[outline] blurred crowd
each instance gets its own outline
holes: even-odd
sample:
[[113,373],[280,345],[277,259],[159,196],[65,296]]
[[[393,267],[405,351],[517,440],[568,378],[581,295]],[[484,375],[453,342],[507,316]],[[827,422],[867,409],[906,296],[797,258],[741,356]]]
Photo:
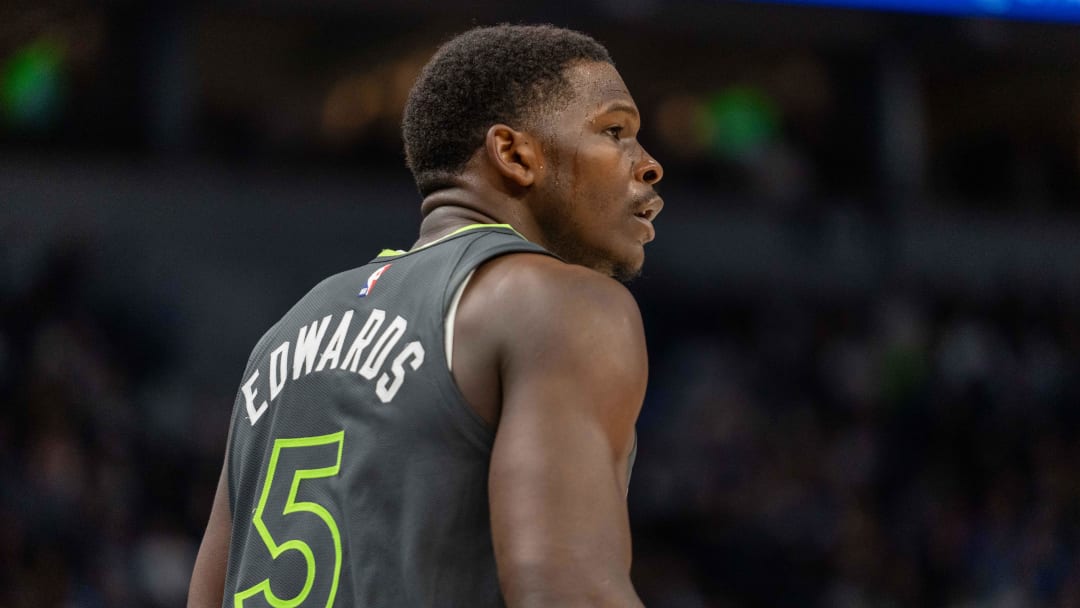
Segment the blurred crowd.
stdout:
[[228,396],[219,395],[204,417],[192,390],[169,390],[172,361],[165,323],[149,324],[113,294],[99,295],[89,282],[86,251],[61,247],[24,286],[5,279],[0,288],[0,517],[0,605],[6,608],[138,606],[157,607],[183,606],[198,540],[206,521],[225,439]]
[[[630,492],[635,551],[634,579],[648,606],[679,608],[730,606],[1080,606],[1079,486],[1074,473],[1080,463],[1077,357],[1080,346],[1080,311],[1048,297],[1009,293],[987,298],[910,289],[850,298],[787,298],[766,294],[695,303],[695,313],[664,322],[664,312],[645,302],[654,361],[649,394],[639,425],[640,453]],[[167,331],[88,285],[82,251],[56,251],[29,282],[0,288],[0,463],[0,607],[183,606],[190,570],[209,508],[224,444],[229,397],[182,385]]]
[[680,607],[810,605],[844,607],[882,606],[1019,607],[1080,605],[1080,489],[1075,472],[1080,464],[1077,357],[1080,352],[1080,311],[1031,294],[1011,294],[989,299],[910,290],[853,300],[817,302],[755,300],[700,316],[705,331],[666,341],[662,357],[654,357],[654,380],[641,425],[641,456],[630,491],[637,544],[636,581],[648,605]]
[[[1080,226],[1080,39],[1070,27],[757,6],[744,2],[628,3],[601,2],[588,29],[610,46],[648,121],[642,140],[665,164],[663,235],[651,250],[670,252],[636,288],[649,338],[651,371],[629,497],[635,556],[633,579],[647,606],[663,608],[758,606],[1005,608],[1080,606],[1080,315],[1071,260],[1080,260],[1070,226]],[[254,326],[300,295],[291,291],[344,268],[359,247],[400,247],[408,242],[379,242],[402,216],[413,226],[416,202],[401,154],[397,120],[409,83],[438,40],[482,19],[432,3],[275,3],[261,10],[162,3],[43,3],[35,10],[0,9],[0,157],[0,520],[0,608],[181,607],[220,471],[229,415],[242,364],[228,345],[255,343]],[[508,2],[489,4],[489,20],[536,20],[537,14],[515,15]],[[536,2],[527,7],[561,20],[562,10]],[[937,264],[949,272],[898,280],[892,274],[929,274]],[[154,290],[130,278],[154,273]]]

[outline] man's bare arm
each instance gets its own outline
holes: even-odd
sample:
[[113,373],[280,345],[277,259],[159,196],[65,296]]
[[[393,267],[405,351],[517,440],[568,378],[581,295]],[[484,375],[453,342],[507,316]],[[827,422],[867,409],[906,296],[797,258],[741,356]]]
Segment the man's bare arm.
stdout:
[[207,527],[198,553],[189,587],[187,608],[220,608],[223,604],[223,599],[231,529],[227,465],[223,465]]
[[499,299],[488,308],[490,329],[498,334],[502,402],[489,478],[493,539],[502,590],[509,606],[640,606],[630,581],[631,545],[626,502],[627,462],[647,380],[647,362],[639,309],[623,286],[590,270],[534,255],[501,261],[481,278]]

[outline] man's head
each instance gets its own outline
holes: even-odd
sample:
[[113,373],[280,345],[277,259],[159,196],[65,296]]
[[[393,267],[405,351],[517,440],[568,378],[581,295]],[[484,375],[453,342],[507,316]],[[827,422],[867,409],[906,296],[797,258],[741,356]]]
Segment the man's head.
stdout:
[[475,151],[483,145],[486,132],[491,125],[501,123],[520,129],[533,127],[549,112],[565,102],[571,90],[564,71],[569,64],[581,61],[612,62],[607,50],[595,40],[581,33],[546,25],[524,26],[500,25],[469,30],[444,44],[424,68],[413,87],[406,105],[402,127],[407,161],[421,193],[426,195],[446,185],[451,177],[459,174]]
[[[639,273],[644,257],[643,245],[654,237],[651,221],[663,205],[652,186],[662,178],[662,168],[636,141],[641,118],[630,94],[602,45],[582,34],[549,26],[502,26],[471,30],[443,46],[424,69],[410,96],[402,126],[409,165],[424,196],[456,184],[465,173],[482,167],[526,215],[515,227],[564,259],[624,280]],[[505,217],[504,209],[488,211],[492,217]]]

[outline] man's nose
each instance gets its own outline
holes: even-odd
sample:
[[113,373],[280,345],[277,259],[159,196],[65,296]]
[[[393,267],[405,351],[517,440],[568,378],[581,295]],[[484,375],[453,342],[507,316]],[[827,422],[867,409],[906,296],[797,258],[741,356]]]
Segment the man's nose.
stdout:
[[643,157],[635,168],[635,178],[649,185],[654,185],[662,179],[663,175],[663,169],[659,162],[648,153],[643,150]]

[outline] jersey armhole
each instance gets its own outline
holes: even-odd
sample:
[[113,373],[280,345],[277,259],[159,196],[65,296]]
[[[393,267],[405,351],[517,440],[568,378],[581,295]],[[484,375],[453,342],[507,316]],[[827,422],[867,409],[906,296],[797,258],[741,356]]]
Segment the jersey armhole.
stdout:
[[453,368],[453,345],[456,315],[458,307],[464,291],[467,285],[475,272],[473,268],[465,277],[457,288],[453,296],[445,318],[444,331],[444,342],[446,362],[448,371],[452,372]]

